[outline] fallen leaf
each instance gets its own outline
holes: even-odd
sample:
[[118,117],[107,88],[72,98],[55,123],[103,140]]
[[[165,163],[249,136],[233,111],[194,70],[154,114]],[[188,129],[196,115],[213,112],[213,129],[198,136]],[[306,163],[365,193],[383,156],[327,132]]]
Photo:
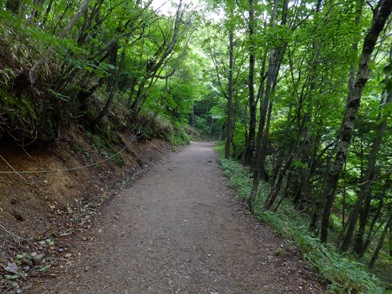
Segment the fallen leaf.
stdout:
[[8,263],[7,267],[5,267],[5,270],[11,273],[18,274],[19,274],[18,270],[18,266],[14,263]]

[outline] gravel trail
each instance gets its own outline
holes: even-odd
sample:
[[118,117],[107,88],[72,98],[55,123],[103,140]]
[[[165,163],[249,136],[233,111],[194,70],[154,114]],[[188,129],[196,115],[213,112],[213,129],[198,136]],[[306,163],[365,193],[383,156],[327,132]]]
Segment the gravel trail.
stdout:
[[77,241],[74,255],[56,278],[46,280],[35,289],[31,289],[33,293],[193,293],[197,294],[260,293],[325,293],[325,287],[318,282],[316,276],[304,261],[267,227],[254,219],[239,202],[218,168],[213,143],[193,143],[180,152],[169,155],[129,188],[123,191],[106,205],[97,217],[86,241]]

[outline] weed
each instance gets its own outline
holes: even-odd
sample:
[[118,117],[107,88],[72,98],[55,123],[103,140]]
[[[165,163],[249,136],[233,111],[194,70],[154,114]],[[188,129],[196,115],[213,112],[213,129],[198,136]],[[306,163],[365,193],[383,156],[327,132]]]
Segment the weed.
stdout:
[[[105,136],[101,135],[96,135],[89,132],[88,131],[88,136],[89,136],[93,143],[93,148],[96,152],[101,154],[105,159],[109,159],[112,156],[118,152],[113,146],[109,138],[108,140]],[[114,159],[115,159],[116,163],[121,166],[124,165],[124,161],[121,155],[122,154],[117,154]]]
[[[346,256],[339,254],[336,248],[330,244],[321,244],[318,238],[312,235],[308,230],[308,216],[299,214],[294,208],[289,201],[283,201],[281,206],[277,213],[273,213],[263,209],[263,204],[265,196],[269,194],[269,188],[267,184],[261,184],[260,190],[255,204],[254,215],[274,229],[290,243],[295,245],[314,268],[318,270],[321,278],[329,283],[328,290],[332,293],[386,293],[386,290],[382,287],[379,279],[369,273],[364,265]],[[227,160],[220,157],[219,162],[223,172],[228,178],[231,185],[237,192],[239,196],[242,200],[246,200],[249,196],[252,182],[250,176],[250,172],[238,162],[231,160]],[[276,251],[277,255],[285,254],[280,247]],[[222,152],[222,148],[217,147],[218,152]]]

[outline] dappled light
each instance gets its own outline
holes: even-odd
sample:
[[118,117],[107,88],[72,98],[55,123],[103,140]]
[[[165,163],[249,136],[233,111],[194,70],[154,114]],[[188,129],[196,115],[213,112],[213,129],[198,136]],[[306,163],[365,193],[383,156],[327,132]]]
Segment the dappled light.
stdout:
[[[392,32],[392,0],[357,1],[285,0],[140,0],[134,1],[112,0],[47,0],[33,1],[7,0],[0,3],[0,238],[3,250],[0,262],[0,293],[26,293],[42,284],[42,292],[56,289],[61,293],[84,287],[85,293],[116,293],[127,291],[134,293],[321,293],[327,290],[336,293],[381,293],[392,289],[392,223],[391,170]],[[92,256],[95,249],[102,254],[94,258],[98,271],[92,263],[77,265],[85,256]],[[239,197],[233,196],[217,166],[218,162]],[[74,284],[67,275],[68,266],[78,273]],[[286,242],[263,228],[264,224],[274,228]],[[121,272],[118,277],[111,276],[109,285],[99,271],[108,275]],[[56,276],[56,282],[45,286],[46,278]],[[110,260],[111,265],[104,269],[101,260]],[[320,284],[313,272],[328,285]]]

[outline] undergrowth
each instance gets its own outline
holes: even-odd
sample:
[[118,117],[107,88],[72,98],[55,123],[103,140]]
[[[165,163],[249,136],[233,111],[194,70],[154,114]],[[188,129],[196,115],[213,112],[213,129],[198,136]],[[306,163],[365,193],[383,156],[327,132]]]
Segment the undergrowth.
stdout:
[[[288,201],[284,202],[276,213],[264,210],[262,204],[269,190],[268,184],[261,185],[258,198],[256,202],[254,213],[257,218],[266,223],[275,230],[289,242],[296,246],[307,260],[319,271],[320,277],[328,283],[328,289],[330,293],[392,293],[383,288],[379,279],[367,271],[366,266],[350,258],[350,255],[344,255],[339,254],[336,248],[330,244],[321,244],[318,238],[312,235],[308,230],[308,220],[306,216],[300,214],[292,207]],[[232,160],[227,160],[220,156],[219,161],[224,174],[229,178],[231,186],[235,189],[242,200],[246,201],[250,194],[252,181],[249,171],[239,163]]]

